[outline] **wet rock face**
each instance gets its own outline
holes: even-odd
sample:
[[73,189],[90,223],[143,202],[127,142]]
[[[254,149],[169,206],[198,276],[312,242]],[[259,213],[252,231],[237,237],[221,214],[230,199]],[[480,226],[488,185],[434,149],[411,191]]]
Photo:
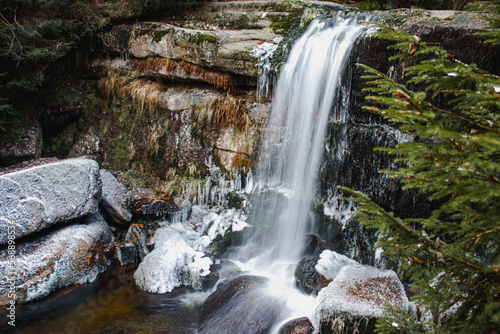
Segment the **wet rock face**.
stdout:
[[102,168],[100,171],[101,193],[100,204],[103,210],[111,219],[115,224],[123,224],[128,222],[132,219],[132,215],[128,208],[128,191],[125,186],[120,183],[110,172]]
[[301,259],[297,265],[295,272],[295,277],[300,287],[307,293],[317,292],[329,284],[332,280],[329,280],[319,273],[317,271],[315,268],[319,259],[318,257],[306,257]]
[[262,277],[244,275],[231,280],[225,280],[218,285],[217,290],[208,297],[201,308],[198,333],[203,334],[215,333],[226,334],[232,333],[251,334],[260,334],[266,333],[270,330],[280,313],[280,302],[276,299],[266,294],[264,289],[269,279]]
[[71,159],[35,167],[20,171],[7,174],[0,176],[0,244],[6,244],[9,234],[16,239],[44,229],[52,225],[96,212],[97,208],[99,189],[98,183],[99,167],[95,161],[86,159]]
[[81,284],[93,281],[99,273],[104,272],[108,267],[110,262],[106,254],[106,248],[112,239],[112,233],[108,225],[100,215],[96,214],[75,221],[73,225],[69,225],[34,240],[15,243],[15,256],[12,258],[8,248],[0,251],[0,271],[2,278],[0,285],[0,300],[2,304],[9,300],[9,291],[15,291],[20,295],[26,294],[25,301],[29,301],[41,298],[60,288],[75,284]]
[[138,262],[139,258],[138,252],[136,244],[132,243],[115,243],[114,246],[115,258],[120,266],[125,267],[130,266]]
[[[358,225],[356,219],[349,219],[349,214],[356,209],[350,203],[341,199],[342,193],[336,189],[339,185],[363,192],[381,207],[401,218],[428,216],[436,207],[436,203],[429,201],[415,189],[402,190],[400,180],[388,178],[381,170],[393,170],[397,168],[391,156],[373,150],[378,147],[394,147],[402,142],[415,140],[410,136],[398,130],[397,125],[389,124],[379,116],[362,109],[368,104],[365,99],[368,94],[365,90],[366,80],[361,78],[365,72],[356,63],[368,65],[383,73],[389,73],[400,82],[406,82],[403,73],[405,64],[390,61],[389,57],[394,55],[394,50],[388,48],[391,42],[363,35],[354,46],[345,78],[352,76],[352,80],[341,93],[340,105],[346,104],[347,108],[345,119],[339,120],[330,116],[323,160],[318,178],[318,193],[315,200],[318,206],[319,215],[318,220],[329,222],[319,227],[320,234],[339,244],[342,253],[348,253],[364,263],[373,264],[375,260],[372,251],[376,236]],[[497,59],[499,47],[483,43],[484,38],[474,34],[485,27],[485,21],[464,13],[453,13],[445,20],[436,18],[434,12],[406,10],[399,10],[387,25],[396,25],[418,36],[425,42],[439,47],[445,50],[456,59],[468,63],[476,63],[478,67],[495,73],[500,71]],[[448,107],[447,101],[433,101],[438,107]],[[423,90],[423,87],[412,87],[416,90]]]

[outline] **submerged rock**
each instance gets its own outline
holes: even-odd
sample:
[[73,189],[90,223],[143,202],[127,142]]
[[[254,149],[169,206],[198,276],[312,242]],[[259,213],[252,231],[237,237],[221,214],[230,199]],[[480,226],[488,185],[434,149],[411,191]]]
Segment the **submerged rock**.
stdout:
[[3,175],[0,176],[0,244],[6,244],[10,235],[16,239],[41,230],[52,225],[97,212],[97,199],[99,191],[98,182],[99,167],[95,161],[87,159],[70,159]]
[[268,279],[263,277],[244,275],[231,280],[227,280],[222,282],[218,285],[217,290],[206,299],[201,309],[198,330],[198,334],[209,334],[213,333],[224,334],[234,333],[243,334],[254,334],[267,333],[274,324],[280,314],[281,310],[280,301],[274,297],[269,295],[265,291]]
[[328,333],[346,332],[373,333],[375,320],[382,315],[387,304],[399,307],[403,309],[409,309],[410,305],[403,286],[395,272],[391,270],[383,270],[359,264],[350,264],[342,267],[332,282],[325,288],[320,291],[316,300],[317,304],[314,316],[314,323],[316,328],[321,328],[321,332]]
[[120,183],[110,172],[104,169],[100,169],[101,195],[100,205],[105,213],[114,223],[121,224],[129,222],[132,218],[132,214],[128,209],[128,191],[125,186]]
[[0,251],[0,271],[2,279],[0,283],[0,303],[5,304],[9,299],[9,294],[14,290],[18,296],[26,293],[25,302],[41,298],[56,290],[69,285],[86,283],[95,280],[97,276],[108,268],[110,262],[105,254],[105,249],[112,239],[112,233],[108,225],[100,215],[96,214],[78,220],[76,224],[64,227],[32,241],[20,242],[15,244],[15,254],[11,254],[8,248]]
[[282,326],[279,330],[279,334],[308,334],[313,333],[314,329],[313,325],[307,317],[301,317],[303,318],[294,319],[289,321]]

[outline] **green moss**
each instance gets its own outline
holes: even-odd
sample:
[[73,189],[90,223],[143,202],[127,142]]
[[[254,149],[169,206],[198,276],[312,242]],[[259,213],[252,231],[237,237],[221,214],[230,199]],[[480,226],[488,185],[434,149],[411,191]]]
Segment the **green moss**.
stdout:
[[21,305],[19,304],[24,304],[27,296],[27,289],[18,289],[15,294],[15,298],[14,299],[16,304]]
[[293,10],[297,7],[294,2],[290,1],[275,1],[270,4],[271,10],[276,11],[283,11],[287,12]]
[[196,35],[191,35],[189,38],[189,42],[192,43],[199,45],[205,41],[211,43],[217,43],[217,39],[216,37],[212,35],[199,32],[197,32]]
[[383,2],[376,0],[368,0],[363,2],[357,6],[360,9],[364,11],[384,10],[392,9],[391,8],[393,7],[388,3]]
[[270,25],[270,29],[271,27],[275,33],[282,33],[287,31],[290,29],[291,25],[290,21],[282,21],[280,22],[274,22]]
[[158,42],[167,34],[173,29],[166,29],[164,30],[155,30],[153,33],[153,41],[157,43]]
[[49,153],[50,155],[54,155],[60,157],[66,157],[75,142],[75,138],[77,135],[78,129],[77,125],[75,123],[71,124],[58,134],[50,139],[50,143],[46,149],[44,153]]
[[243,232],[235,232],[229,231],[224,234],[222,240],[214,242],[208,246],[208,252],[213,255],[217,257],[223,256],[231,247],[240,245],[243,241]]

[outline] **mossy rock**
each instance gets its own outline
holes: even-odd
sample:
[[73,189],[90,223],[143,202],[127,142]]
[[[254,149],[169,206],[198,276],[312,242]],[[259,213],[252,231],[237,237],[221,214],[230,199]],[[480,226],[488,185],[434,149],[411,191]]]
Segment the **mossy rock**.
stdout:
[[152,34],[153,38],[153,41],[157,43],[166,35],[173,29],[166,29],[164,30],[154,30]]
[[236,246],[241,245],[244,239],[244,230],[240,231],[228,231],[223,235],[225,236],[215,240],[209,245],[207,249],[208,253],[217,257],[221,257],[232,247]]

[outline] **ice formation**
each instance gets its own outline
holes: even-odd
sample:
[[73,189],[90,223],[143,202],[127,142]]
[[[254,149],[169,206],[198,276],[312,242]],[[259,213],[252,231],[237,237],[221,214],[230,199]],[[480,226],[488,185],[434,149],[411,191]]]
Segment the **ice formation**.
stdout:
[[339,317],[345,320],[359,318],[371,318],[381,316],[387,304],[396,305],[404,309],[410,309],[410,305],[403,286],[395,272],[391,270],[382,270],[374,267],[357,264],[348,264],[340,269],[334,280],[326,287],[321,290],[316,299],[316,307],[312,321],[316,329],[321,328],[320,324]]
[[329,280],[333,280],[344,266],[352,264],[358,264],[357,262],[345,256],[330,250],[325,250],[320,254],[320,258],[316,264],[315,269],[322,275]]
[[168,221],[160,223],[161,227],[156,231],[150,242],[154,245],[154,250],[144,258],[134,275],[137,285],[148,292],[161,293],[171,292],[174,288],[189,284],[195,288],[201,288],[202,277],[209,275],[212,261],[204,252],[206,248],[216,237],[221,236],[228,230],[237,231],[243,229],[246,225],[245,221],[246,217],[241,211],[234,209],[222,210],[218,208],[209,209],[205,207],[193,206],[190,217],[186,221],[172,223]]

